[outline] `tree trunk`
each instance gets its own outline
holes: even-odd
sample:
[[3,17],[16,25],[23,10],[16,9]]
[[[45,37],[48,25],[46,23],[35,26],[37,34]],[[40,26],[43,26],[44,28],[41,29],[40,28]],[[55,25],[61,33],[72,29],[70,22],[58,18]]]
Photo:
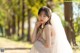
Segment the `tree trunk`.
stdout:
[[66,25],[65,29],[67,37],[70,43],[71,43],[72,41],[73,45],[76,45],[75,35],[73,23],[73,11],[72,13],[73,9],[72,6],[72,2],[64,2],[64,9],[65,21],[69,24],[67,25]]
[[[17,32],[19,38],[20,35],[19,34],[19,29],[20,29],[19,25],[20,21],[20,15],[18,13],[18,23],[17,21],[18,25],[18,34]],[[20,0],[18,0],[18,7],[19,5],[18,9],[20,13]]]
[[30,31],[31,27],[30,23],[31,13],[31,9],[28,8],[28,31],[27,40],[30,41]]
[[47,7],[49,7],[53,12],[54,5],[53,0],[48,0],[47,3]]
[[0,23],[0,31],[1,35],[0,36],[4,37],[3,36],[3,27]]
[[16,26],[15,23],[16,21],[15,16],[15,12],[12,16],[12,34],[15,34],[16,30],[15,31],[16,27],[15,29]]
[[11,35],[10,28],[11,30],[10,20],[6,19],[8,20],[7,24],[7,28],[5,28],[6,35],[7,35],[9,39]]
[[25,16],[25,12],[24,9],[25,11],[24,0],[22,0],[22,34],[21,39],[25,38],[24,37],[24,22]]

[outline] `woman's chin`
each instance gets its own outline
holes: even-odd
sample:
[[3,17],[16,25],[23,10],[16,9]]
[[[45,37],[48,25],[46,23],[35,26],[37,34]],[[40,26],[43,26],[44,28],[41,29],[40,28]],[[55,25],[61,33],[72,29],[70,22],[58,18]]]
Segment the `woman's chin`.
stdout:
[[44,24],[44,22],[41,22],[41,24]]
[[41,24],[44,24],[42,21]]
[[40,23],[43,24],[43,22]]

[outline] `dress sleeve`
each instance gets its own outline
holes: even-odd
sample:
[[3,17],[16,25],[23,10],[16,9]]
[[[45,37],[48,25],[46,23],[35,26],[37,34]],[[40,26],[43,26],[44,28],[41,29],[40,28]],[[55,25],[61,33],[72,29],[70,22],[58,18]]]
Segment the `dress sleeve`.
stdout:
[[50,47],[51,45],[51,25],[47,25],[46,24],[45,28],[44,32],[45,30],[45,35],[46,39],[45,44],[46,47]]

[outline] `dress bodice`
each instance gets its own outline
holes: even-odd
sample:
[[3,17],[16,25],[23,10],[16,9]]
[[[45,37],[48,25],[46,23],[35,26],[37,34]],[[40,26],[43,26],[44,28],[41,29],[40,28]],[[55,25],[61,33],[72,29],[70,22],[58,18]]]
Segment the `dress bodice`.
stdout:
[[[40,29],[38,32],[37,37],[39,34],[42,39],[43,37],[43,41],[46,40],[46,36],[45,32],[47,32],[43,29]],[[52,34],[48,36],[51,36],[51,43],[53,44],[54,37],[52,35],[54,34]]]

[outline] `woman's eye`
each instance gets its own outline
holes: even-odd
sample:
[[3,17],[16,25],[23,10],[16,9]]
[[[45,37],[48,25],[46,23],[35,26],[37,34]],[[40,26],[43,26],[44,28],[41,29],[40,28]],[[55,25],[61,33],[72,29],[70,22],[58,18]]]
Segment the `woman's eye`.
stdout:
[[47,16],[42,16],[45,17]]

